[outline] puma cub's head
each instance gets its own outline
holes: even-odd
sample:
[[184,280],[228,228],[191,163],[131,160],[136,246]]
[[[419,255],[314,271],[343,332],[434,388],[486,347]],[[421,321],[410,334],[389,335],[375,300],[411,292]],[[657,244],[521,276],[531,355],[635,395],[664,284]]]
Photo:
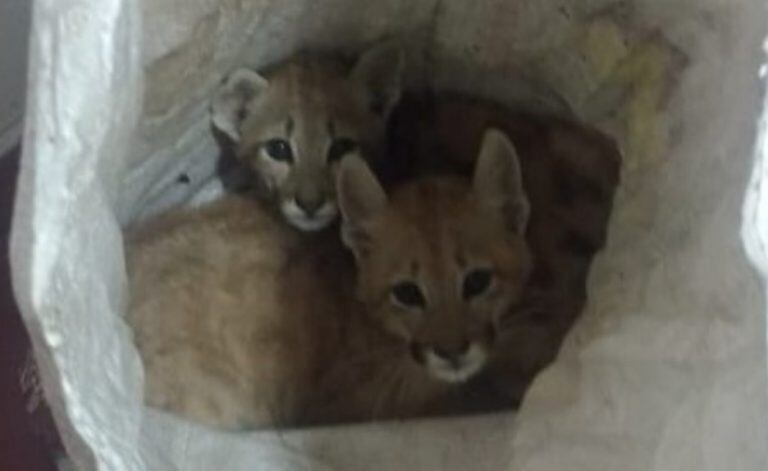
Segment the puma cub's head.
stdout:
[[485,134],[472,181],[449,177],[434,177],[420,180],[399,188],[387,196],[365,163],[357,157],[349,157],[342,163],[338,179],[339,202],[343,218],[342,235],[346,245],[354,252],[358,266],[358,293],[369,314],[388,331],[402,339],[409,348],[414,360],[424,366],[433,377],[449,382],[462,382],[481,370],[492,353],[499,319],[518,299],[528,276],[530,259],[524,236],[529,210],[529,204],[522,185],[519,162],[514,147],[503,133],[490,129]]
[[212,124],[234,142],[238,158],[253,168],[276,198],[286,221],[301,230],[312,231],[326,227],[335,219],[337,212],[333,174],[337,163],[345,154],[359,149],[362,155],[376,156],[383,150],[386,120],[390,112],[399,99],[403,61],[400,49],[389,43],[375,47],[362,55],[350,73],[332,62],[310,57],[298,58],[278,67],[265,77],[249,69],[238,69],[227,78],[215,95],[212,106]]

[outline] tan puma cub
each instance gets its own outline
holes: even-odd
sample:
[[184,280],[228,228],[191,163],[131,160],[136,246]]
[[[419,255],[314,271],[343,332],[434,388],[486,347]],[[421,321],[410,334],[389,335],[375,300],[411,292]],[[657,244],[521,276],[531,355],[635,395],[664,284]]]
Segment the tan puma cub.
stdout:
[[319,423],[445,413],[459,387],[475,376],[495,357],[503,318],[519,300],[531,266],[524,234],[530,212],[514,147],[501,132],[490,131],[485,135],[473,178],[445,177],[426,178],[395,188],[388,197],[363,160],[353,155],[342,160],[338,178],[338,196],[343,218],[343,239],[348,252],[334,234],[308,238],[276,222],[261,202],[232,197],[200,209],[165,215],[134,233],[127,244],[132,300],[128,318],[146,369],[146,399],[149,404],[207,424],[226,428]]
[[[531,277],[519,304],[505,316],[493,364],[475,382],[484,382],[482,389],[476,384],[470,391],[479,409],[492,408],[518,401],[534,375],[554,358],[566,333],[582,310],[586,299],[586,284],[590,266],[596,252],[604,246],[614,193],[618,185],[621,156],[615,142],[597,131],[565,119],[539,116],[513,111],[494,103],[458,94],[445,93],[432,96],[405,96],[391,121],[395,138],[392,159],[399,158],[409,175],[442,173],[447,174],[472,175],[477,150],[488,128],[497,128],[509,136],[518,151],[524,184],[531,208],[531,217],[525,234],[532,258]],[[477,394],[478,390],[498,396],[494,398]]]
[[276,203],[288,223],[304,231],[314,231],[324,228],[334,220],[337,214],[332,173],[337,162],[346,154],[359,148],[363,155],[376,159],[384,149],[385,128],[388,115],[398,101],[404,64],[401,51],[394,43],[383,43],[362,54],[350,73],[336,62],[319,57],[302,55],[278,66],[262,75],[250,69],[240,69],[229,75],[214,95],[212,106],[212,124],[234,144],[236,157],[253,170]]

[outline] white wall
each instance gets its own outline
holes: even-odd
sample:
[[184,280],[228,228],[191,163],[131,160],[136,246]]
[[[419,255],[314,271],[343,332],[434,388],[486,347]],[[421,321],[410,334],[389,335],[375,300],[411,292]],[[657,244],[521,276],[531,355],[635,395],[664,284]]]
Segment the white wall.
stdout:
[[21,119],[24,107],[27,55],[27,39],[28,35],[32,0],[1,0],[0,5],[0,156],[16,142],[21,132]]

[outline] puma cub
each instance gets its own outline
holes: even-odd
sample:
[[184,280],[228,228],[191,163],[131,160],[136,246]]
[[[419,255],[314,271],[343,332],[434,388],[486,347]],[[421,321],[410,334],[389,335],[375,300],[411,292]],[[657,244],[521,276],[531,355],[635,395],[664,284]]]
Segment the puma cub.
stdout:
[[375,161],[383,150],[388,115],[399,99],[403,66],[402,52],[392,43],[385,43],[364,52],[350,72],[336,62],[319,57],[302,55],[278,66],[262,75],[250,69],[239,69],[230,74],[215,93],[211,109],[213,126],[221,132],[232,146],[237,159],[259,177],[261,185],[274,200],[288,223],[303,231],[315,231],[328,226],[337,216],[332,171],[345,154],[358,149]]
[[526,236],[530,209],[515,148],[501,131],[486,131],[472,177],[426,177],[394,188],[388,196],[361,157],[351,154],[340,163],[336,189],[342,216],[342,244],[333,233],[311,238],[277,223],[262,202],[231,197],[206,207],[164,215],[128,236],[128,263],[132,301],[127,317],[146,370],[146,402],[205,424],[232,429],[377,419],[443,413],[455,410],[457,394],[498,358],[505,319],[522,298],[532,265]]
[[531,209],[525,235],[531,256],[531,276],[518,303],[504,318],[495,359],[471,387],[471,399],[463,401],[477,410],[491,409],[517,402],[536,373],[553,360],[565,335],[581,312],[586,301],[586,286],[589,269],[595,253],[603,247],[615,192],[619,182],[621,155],[614,142],[597,131],[565,119],[539,116],[513,111],[495,103],[455,93],[404,96],[392,119],[393,148],[391,156],[408,176],[442,174],[471,175],[476,166],[475,151],[482,141],[486,129],[495,128],[504,132],[514,143],[519,155],[523,183]]

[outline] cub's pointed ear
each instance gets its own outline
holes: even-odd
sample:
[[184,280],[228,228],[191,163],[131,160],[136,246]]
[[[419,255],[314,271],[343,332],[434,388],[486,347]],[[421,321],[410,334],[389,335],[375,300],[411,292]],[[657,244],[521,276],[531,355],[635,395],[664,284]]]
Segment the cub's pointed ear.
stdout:
[[215,92],[211,105],[212,121],[213,125],[236,143],[240,138],[240,127],[247,114],[251,104],[263,91],[268,85],[268,81],[252,69],[241,68],[228,75]]
[[530,210],[530,204],[523,185],[521,169],[518,154],[513,144],[504,133],[496,129],[488,129],[484,134],[474,173],[473,188],[481,203],[498,212],[510,229],[517,234],[524,235],[527,226]]
[[386,119],[401,97],[402,80],[405,64],[404,54],[401,46],[398,42],[391,40],[377,44],[362,54],[358,60],[351,73],[352,78],[360,83],[366,91],[370,109]]
[[337,176],[337,198],[342,217],[341,233],[343,242],[355,255],[359,259],[367,254],[370,247],[372,238],[370,230],[373,219],[387,206],[388,200],[386,194],[377,179],[363,159],[355,153],[344,158],[340,164]]

